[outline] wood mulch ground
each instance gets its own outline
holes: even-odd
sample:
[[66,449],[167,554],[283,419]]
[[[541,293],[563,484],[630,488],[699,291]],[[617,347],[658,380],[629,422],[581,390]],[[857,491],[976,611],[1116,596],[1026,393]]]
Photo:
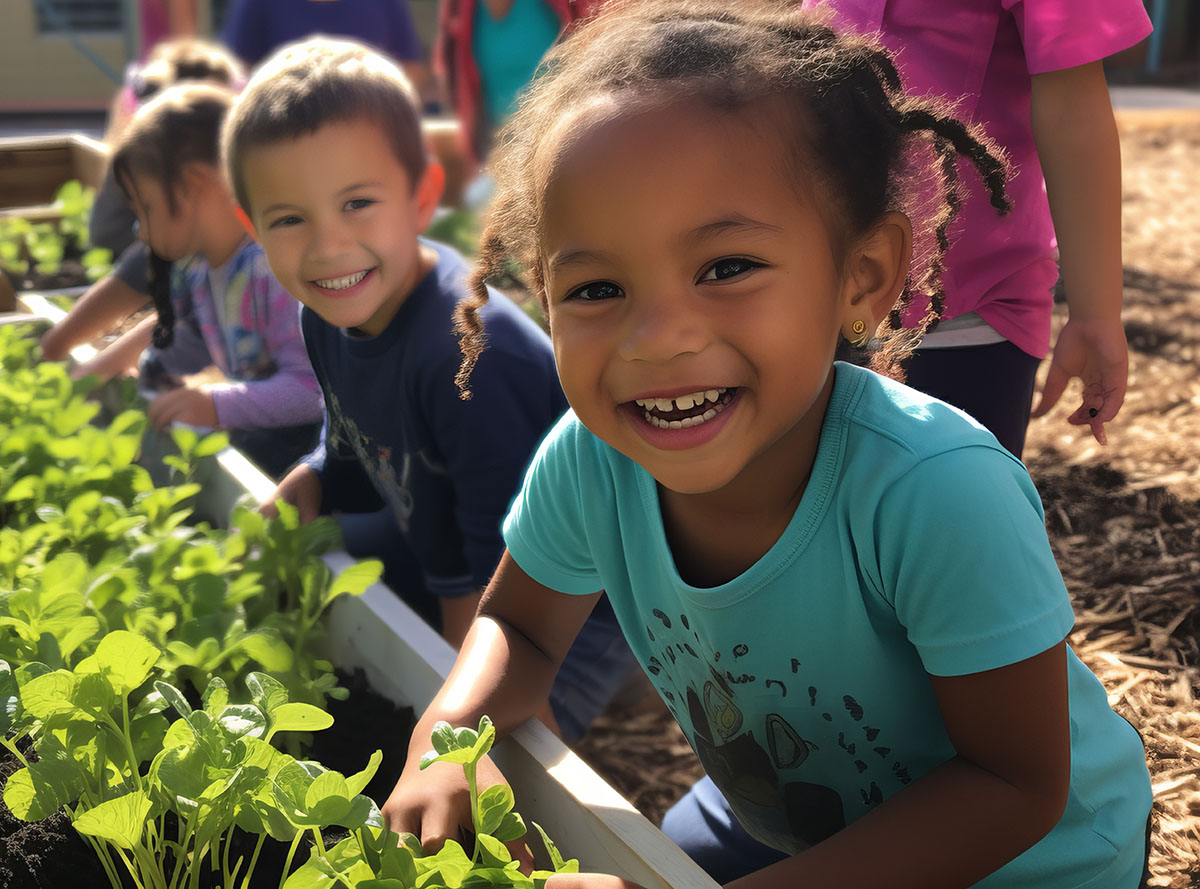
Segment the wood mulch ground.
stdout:
[[[1125,314],[1131,362],[1127,400],[1103,448],[1064,418],[1074,407],[1068,397],[1046,417],[1032,422],[1024,458],[1045,502],[1048,532],[1075,605],[1077,623],[1069,642],[1104,683],[1112,706],[1137,727],[1145,739],[1155,798],[1155,817],[1150,886],[1171,889],[1200,887],[1200,675],[1200,411],[1200,199],[1200,112],[1123,112],[1118,115],[1123,151]],[[655,823],[701,773],[697,760],[667,712],[648,699],[636,706],[620,705],[600,719],[576,749],[579,754]],[[1055,311],[1056,332],[1065,319],[1065,305]]]

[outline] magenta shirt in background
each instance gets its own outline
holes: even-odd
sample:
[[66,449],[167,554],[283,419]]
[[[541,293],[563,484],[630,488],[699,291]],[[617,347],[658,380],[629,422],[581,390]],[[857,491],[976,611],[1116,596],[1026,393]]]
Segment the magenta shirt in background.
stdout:
[[936,95],[955,102],[958,115],[978,124],[1008,152],[1015,173],[1008,186],[1014,209],[1002,218],[992,208],[979,177],[965,160],[958,166],[968,195],[954,230],[956,237],[947,256],[945,319],[974,311],[1003,337],[1034,357],[1043,358],[1049,350],[1053,286],[1057,278],[1057,246],[1030,120],[1030,76],[1098,61],[1143,40],[1153,28],[1140,0],[805,0],[804,7],[832,8],[837,22],[865,34],[876,34],[896,58],[907,91],[917,95]]

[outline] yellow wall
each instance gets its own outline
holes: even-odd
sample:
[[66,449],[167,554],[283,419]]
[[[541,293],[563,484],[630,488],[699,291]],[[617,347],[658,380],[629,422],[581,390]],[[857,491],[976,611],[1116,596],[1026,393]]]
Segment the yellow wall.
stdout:
[[[33,0],[0,0],[0,111],[73,110],[107,108],[117,86],[62,35],[38,34]],[[117,72],[122,73],[126,64],[124,32],[107,34],[79,34],[79,38]],[[408,0],[421,41],[428,49],[431,45],[436,27],[437,0]],[[205,23],[209,16],[209,0],[197,0],[198,21]],[[133,2],[126,7],[137,8]]]
[[[64,36],[50,34],[38,35],[36,25],[36,15],[32,0],[0,0],[0,111],[29,110],[66,110],[107,107],[116,87],[108,77],[75,49]],[[123,33],[80,35],[81,39],[117,72],[122,72],[125,65]]]

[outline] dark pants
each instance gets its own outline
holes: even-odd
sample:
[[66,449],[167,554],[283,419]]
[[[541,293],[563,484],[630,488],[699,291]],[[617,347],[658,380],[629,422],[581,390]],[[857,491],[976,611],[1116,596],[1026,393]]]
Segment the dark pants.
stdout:
[[907,385],[959,408],[969,414],[993,433],[1000,443],[1016,457],[1021,458],[1031,411],[1036,372],[1040,361],[1006,341],[982,346],[918,350],[905,362]]
[[278,481],[303,457],[312,451],[320,437],[321,424],[305,424],[295,426],[251,429],[241,428],[228,430],[231,445],[240,451],[273,480]]

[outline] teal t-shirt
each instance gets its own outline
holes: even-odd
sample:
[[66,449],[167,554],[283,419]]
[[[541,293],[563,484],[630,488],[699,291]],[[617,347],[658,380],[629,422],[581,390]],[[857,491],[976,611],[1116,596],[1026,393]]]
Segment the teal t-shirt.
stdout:
[[[787,530],[747,572],[720,587],[694,588],[680,579],[666,540],[655,481],[645,470],[594,437],[569,412],[541,445],[504,527],[507,546],[522,570],[551,589],[576,595],[606,590],[633,650],[743,826],[761,841],[793,855],[831,835],[954,755],[927,675],[966,675],[1018,662],[1061,642],[1074,624],[1072,608],[1045,533],[1040,499],[1024,467],[977,424],[953,408],[860,368],[839,363],[809,483]],[[1047,837],[976,886],[1051,889],[1088,886],[1134,889],[1143,866],[1145,825],[1151,798],[1143,747],[1134,729],[1110,709],[1102,684],[1071,652],[1068,656],[1072,754],[1071,790],[1065,816]]]
[[500,20],[493,19],[483,0],[477,0],[472,30],[472,50],[480,77],[484,106],[493,125],[498,126],[515,110],[518,93],[528,84],[543,56],[559,36],[561,24],[554,10],[542,0],[515,0],[509,12]]

